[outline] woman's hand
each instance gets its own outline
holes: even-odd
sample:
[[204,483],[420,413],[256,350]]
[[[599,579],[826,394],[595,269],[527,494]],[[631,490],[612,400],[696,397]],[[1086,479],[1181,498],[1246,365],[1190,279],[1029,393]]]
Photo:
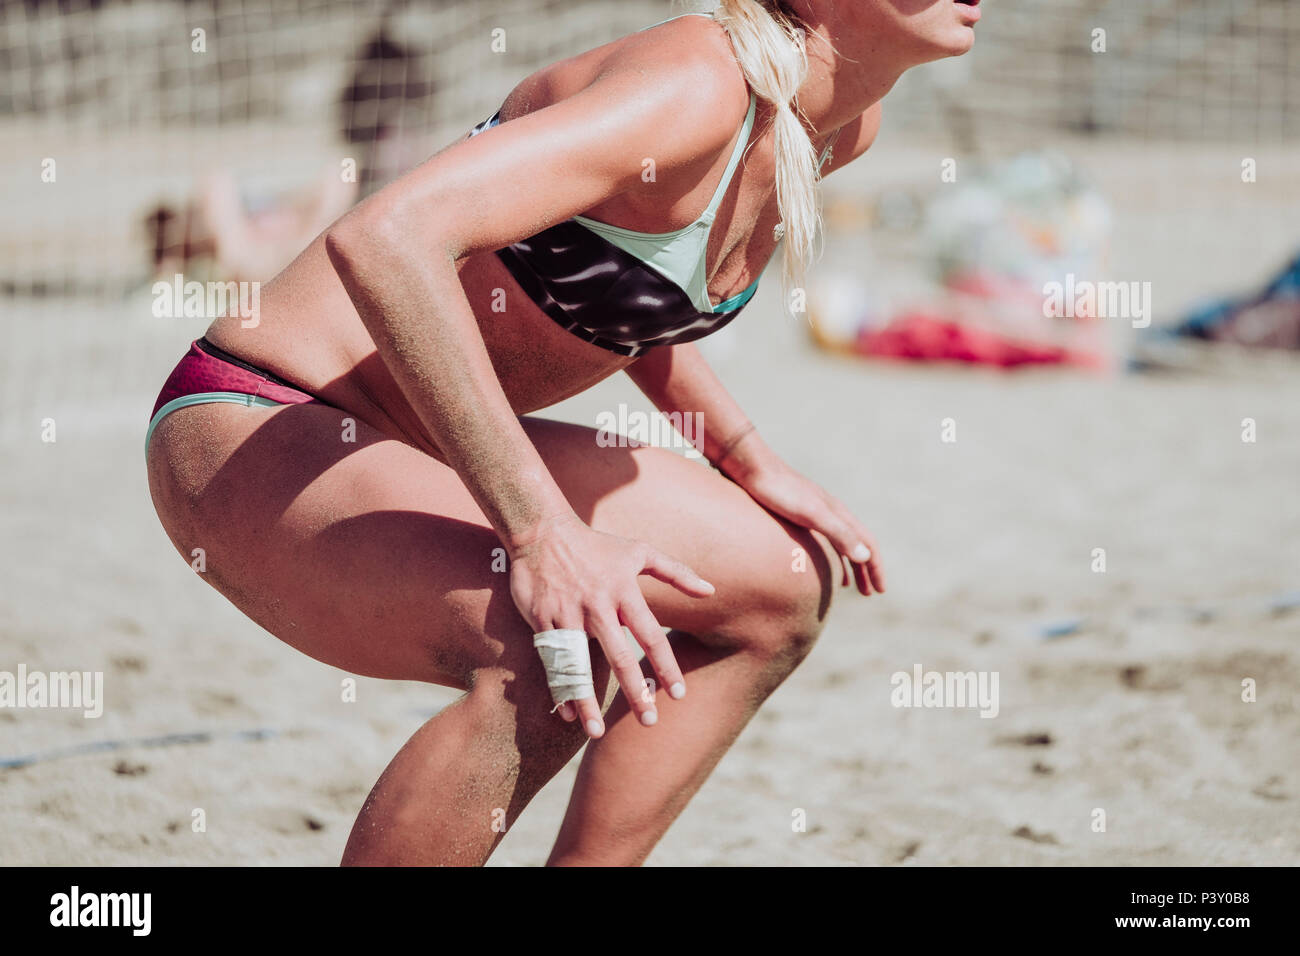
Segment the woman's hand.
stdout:
[[[535,633],[556,629],[576,629],[598,641],[633,711],[644,726],[652,725],[657,719],[656,706],[622,626],[626,625],[643,649],[661,683],[675,700],[685,695],[684,679],[669,643],[643,597],[636,576],[646,573],[695,598],[712,595],[715,588],[684,564],[643,543],[595,531],[571,512],[548,520],[524,542],[510,542],[510,585],[515,604]],[[559,705],[562,718],[569,721],[579,717],[589,737],[596,738],[605,732],[599,703],[593,696]]]
[[760,504],[796,524],[825,535],[842,557],[842,585],[849,585],[849,567],[853,572],[858,590],[864,595],[885,591],[883,571],[878,549],[873,538],[842,502],[780,460],[774,458],[735,480]]

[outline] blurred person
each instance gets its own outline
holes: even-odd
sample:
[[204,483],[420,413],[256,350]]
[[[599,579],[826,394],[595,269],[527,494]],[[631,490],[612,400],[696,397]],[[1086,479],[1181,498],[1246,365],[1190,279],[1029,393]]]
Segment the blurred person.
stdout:
[[264,281],[276,275],[314,238],[356,202],[358,183],[342,179],[336,166],[325,169],[310,186],[265,202],[252,201],[242,195],[235,175],[227,170],[211,170],[200,177],[194,199],[178,208],[161,203],[144,219],[151,238],[153,278],[200,273],[229,281]]
[[276,275],[315,237],[357,201],[421,160],[427,122],[423,112],[435,88],[424,76],[419,55],[389,37],[383,26],[360,47],[351,77],[339,96],[340,132],[345,143],[359,148],[354,176],[343,176],[337,163],[326,166],[312,183],[296,191],[260,201],[243,193],[233,172],[216,168],[200,178],[194,199],[179,210],[162,204],[145,218],[152,238],[154,277],[203,271],[227,281],[264,281]]
[[[723,0],[711,14],[686,14],[544,68],[519,83],[494,117],[345,214],[265,289],[257,325],[217,319],[164,383],[145,440],[151,494],[163,526],[183,557],[205,548],[205,579],[259,625],[308,655],[355,674],[442,684],[466,692],[417,731],[390,763],[363,805],[344,852],[344,864],[481,864],[536,792],[587,744],[550,864],[640,864],[766,698],[809,652],[824,623],[836,581],[868,595],[885,590],[879,550],[861,522],[835,497],[785,463],[758,433],[691,343],[737,318],[782,237],[786,284],[796,285],[815,252],[819,178],[863,155],[878,132],[881,99],[907,68],[969,50],[979,6],[951,0]],[[535,413],[624,370],[660,410],[705,415],[697,446],[716,471],[657,447],[606,447],[595,430],[536,417]],[[641,667],[624,627],[646,653]]]
[[415,50],[390,38],[387,25],[381,25],[377,32],[361,46],[352,78],[339,96],[340,126],[344,141],[361,149],[358,165],[358,183],[361,197],[368,196],[377,188],[386,184],[424,158],[424,139],[429,127],[427,109],[435,93],[435,85],[426,77],[421,57]]

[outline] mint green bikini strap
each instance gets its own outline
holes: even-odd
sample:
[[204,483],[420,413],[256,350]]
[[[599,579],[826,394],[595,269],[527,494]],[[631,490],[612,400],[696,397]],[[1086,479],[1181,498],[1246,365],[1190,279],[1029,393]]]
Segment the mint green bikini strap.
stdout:
[[[724,197],[731,179],[747,145],[754,121],[757,99],[755,94],[751,90],[748,110],[740,138],[734,150],[726,171],[702,219],[711,218],[716,212]],[[641,32],[689,16],[703,16],[714,20],[713,13],[686,13],[664,20],[645,28]]]
[[712,308],[713,313],[725,313],[739,308],[748,302],[756,292],[760,280],[756,279],[747,289]]
[[748,144],[749,137],[753,127],[755,116],[757,99],[755,93],[750,91],[749,105],[745,121],[726,170],[719,185],[702,218],[711,221],[722,201],[731,180]]
[[240,392],[222,391],[192,393],[172,400],[158,409],[149,422],[145,438],[145,453],[147,458],[149,444],[154,431],[163,418],[172,412],[193,405],[209,403],[228,403],[264,407],[277,407],[285,403],[277,402],[269,399]]
[[687,16],[703,16],[712,19],[714,18],[712,13],[706,13],[692,12],[668,18],[641,29],[636,32],[643,32]]

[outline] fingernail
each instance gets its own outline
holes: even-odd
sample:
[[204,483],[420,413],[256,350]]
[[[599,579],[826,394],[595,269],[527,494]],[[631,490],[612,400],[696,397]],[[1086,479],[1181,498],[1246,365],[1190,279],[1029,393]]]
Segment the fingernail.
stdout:
[[715,586],[711,583],[705,580],[701,579],[705,589],[711,594],[716,592]]
[[644,726],[653,726],[657,721],[657,712],[653,710],[642,712],[641,717],[641,721]]
[[686,690],[683,682],[675,682],[669,689],[670,696],[675,699],[680,699],[684,697]]
[[854,561],[860,562],[864,562],[869,560],[871,556],[869,549],[862,543],[858,543],[850,555]]
[[601,722],[595,719],[591,719],[586,722],[586,729],[589,736],[595,737],[600,735],[603,730]]

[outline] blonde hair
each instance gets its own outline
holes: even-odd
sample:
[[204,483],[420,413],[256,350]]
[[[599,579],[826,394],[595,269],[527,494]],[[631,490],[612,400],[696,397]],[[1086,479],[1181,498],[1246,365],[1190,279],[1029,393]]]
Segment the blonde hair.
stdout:
[[781,0],[720,0],[712,12],[714,19],[727,31],[745,79],[757,97],[775,107],[775,175],[778,206],[784,227],[783,281],[788,289],[800,285],[817,254],[816,240],[820,223],[820,171],[816,151],[797,113],[796,96],[808,73],[805,29]]

